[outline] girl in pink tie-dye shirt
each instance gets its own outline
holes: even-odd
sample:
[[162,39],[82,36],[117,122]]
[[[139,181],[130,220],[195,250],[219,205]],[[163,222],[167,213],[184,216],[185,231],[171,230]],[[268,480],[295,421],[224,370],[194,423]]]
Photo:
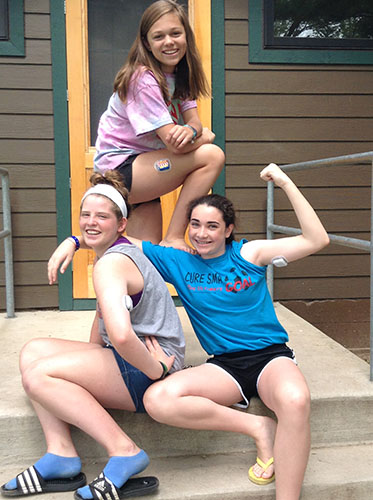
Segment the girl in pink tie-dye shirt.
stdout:
[[201,125],[195,100],[209,93],[193,33],[183,8],[173,0],[159,0],[146,9],[141,19],[138,33],[125,64],[119,71],[114,82],[114,92],[105,111],[100,120],[96,145],[95,170],[103,172],[108,169],[119,169],[130,192],[130,202],[137,205],[127,229],[129,235],[157,243],[162,239],[162,217],[159,197],[183,185],[170,224],[161,244],[189,250],[184,238],[187,221],[185,215],[187,206],[190,200],[209,191],[223,168],[224,154],[220,148],[212,143],[216,135]]

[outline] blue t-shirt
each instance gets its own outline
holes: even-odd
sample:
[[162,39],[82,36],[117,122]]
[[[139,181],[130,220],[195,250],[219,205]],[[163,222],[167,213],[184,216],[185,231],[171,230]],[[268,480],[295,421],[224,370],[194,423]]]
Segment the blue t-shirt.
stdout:
[[246,239],[240,242],[234,241],[226,247],[226,252],[219,257],[208,259],[169,247],[153,245],[149,242],[143,242],[143,252],[152,262],[166,281],[174,285],[189,317],[195,332],[202,346],[208,354],[220,354],[245,350],[258,350],[274,344],[280,344],[288,341],[288,335],[277,318],[266,283],[266,266],[257,266],[245,260],[239,252]]

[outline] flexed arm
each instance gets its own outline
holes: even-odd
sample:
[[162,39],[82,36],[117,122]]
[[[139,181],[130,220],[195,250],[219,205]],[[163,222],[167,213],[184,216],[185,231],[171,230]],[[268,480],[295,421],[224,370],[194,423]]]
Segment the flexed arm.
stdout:
[[314,253],[326,246],[329,242],[329,238],[319,218],[310,204],[287,174],[275,164],[271,163],[261,171],[260,178],[267,182],[273,181],[275,185],[281,188],[287,196],[293,208],[301,228],[302,234],[297,236],[288,237],[271,240],[259,240],[247,243],[243,247],[242,252],[242,256],[246,259],[258,265],[266,265],[270,263],[274,257],[283,256],[290,262]]

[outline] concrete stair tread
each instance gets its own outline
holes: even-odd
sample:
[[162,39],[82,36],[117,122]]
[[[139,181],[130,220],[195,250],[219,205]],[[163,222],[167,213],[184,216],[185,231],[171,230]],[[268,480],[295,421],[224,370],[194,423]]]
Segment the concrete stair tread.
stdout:
[[[312,401],[311,426],[314,446],[328,446],[332,443],[339,444],[373,441],[373,383],[369,381],[369,365],[295,314],[276,303],[276,314],[289,333],[290,340],[289,345],[294,348],[299,365],[310,385]],[[0,377],[2,381],[2,397],[0,401],[0,442],[4,444],[2,458],[7,463],[14,463],[22,452],[26,461],[43,453],[44,441],[38,420],[22,389],[18,368],[18,358],[21,347],[30,337],[49,336],[87,340],[93,315],[92,311],[67,312],[49,311],[39,311],[32,313],[19,313],[15,319],[0,318],[0,326],[3,334],[13,341],[4,343],[4,350],[0,367]],[[139,445],[147,449],[152,456],[191,455],[210,453],[253,450],[253,441],[231,433],[192,431],[164,426],[153,421],[145,415],[137,415],[114,411],[115,418]],[[186,337],[187,349],[186,364],[204,363],[206,356],[195,337],[184,309],[178,308]],[[82,433],[74,432],[74,438],[82,457],[100,459],[105,456],[104,450]],[[269,412],[255,397],[251,403],[249,412],[261,414]],[[30,436],[25,443],[25,435]]]
[[[255,459],[255,453],[251,452],[181,457],[151,459],[151,464],[142,475],[156,475],[160,481],[160,490],[149,498],[168,500],[236,500],[251,499],[274,500],[275,484],[262,487],[252,484],[247,477],[247,470]],[[318,448],[312,449],[303,487],[301,499],[306,500],[334,499],[343,500],[370,500],[373,486],[373,444],[364,444],[356,446],[340,446],[332,448]],[[0,480],[1,484],[11,479],[14,475],[30,465],[25,463],[17,466],[0,466]],[[102,469],[103,463],[92,462],[84,464],[84,470],[90,482]],[[72,493],[44,494],[44,500],[71,500]]]
[[[373,383],[369,381],[369,365],[283,306],[276,304],[276,313],[289,334],[289,346],[295,350],[298,363],[310,386],[312,399],[311,427],[312,431],[312,450],[304,484],[302,499],[313,500],[367,500],[373,497]],[[274,499],[274,484],[263,487],[256,486],[247,480],[247,469],[255,460],[255,451],[252,440],[238,434],[184,430],[158,424],[145,415],[137,415],[114,411],[116,419],[138,444],[148,451],[153,461],[145,474],[158,476],[161,482],[161,489],[153,498],[165,500],[209,500]],[[93,315],[92,311],[67,312],[49,311],[18,313],[16,318],[10,320],[0,316],[0,330],[7,340],[4,344],[0,374],[2,382],[2,397],[0,401],[0,440],[2,447],[0,466],[0,483],[5,482],[27,467],[44,453],[44,441],[38,421],[22,390],[18,369],[19,352],[23,344],[32,337],[54,337],[87,340]],[[89,479],[93,479],[103,467],[104,450],[81,432],[73,429],[74,440],[85,464],[84,469]],[[206,355],[197,342],[184,309],[178,308],[187,340],[186,364],[198,364],[204,362]],[[259,400],[253,399],[250,412],[262,413],[265,409]],[[45,499],[72,499],[72,494],[43,495]]]
[[[356,398],[373,398],[373,384],[369,380],[369,365],[364,361],[280,304],[275,304],[276,313],[289,335],[289,346],[295,350],[297,361],[309,384],[313,399]],[[94,313],[90,311],[38,311],[34,312],[17,313],[16,318],[8,319],[4,315],[0,315],[0,331],[8,341],[2,346],[2,362],[0,366],[0,377],[2,381],[2,397],[0,401],[0,418],[4,416],[32,416],[33,411],[30,405],[25,404],[18,368],[18,360],[21,347],[30,339],[36,337],[52,337],[87,341]],[[186,365],[204,363],[207,357],[197,341],[184,309],[178,308],[186,339]]]

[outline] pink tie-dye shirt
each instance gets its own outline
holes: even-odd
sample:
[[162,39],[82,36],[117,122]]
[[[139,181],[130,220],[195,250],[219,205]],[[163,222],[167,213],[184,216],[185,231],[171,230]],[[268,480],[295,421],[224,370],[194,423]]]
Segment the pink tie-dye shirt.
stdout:
[[[152,72],[144,69],[134,83],[132,79],[125,104],[115,92],[109,100],[108,107],[100,119],[96,144],[96,153],[94,161],[95,170],[103,172],[109,169],[114,169],[122,163],[131,155],[165,148],[164,144],[154,131],[165,125],[174,123],[184,124],[182,115],[186,110],[197,107],[195,100],[182,101],[178,99],[174,99],[167,105],[164,100],[159,86]],[[175,78],[173,74],[166,74],[170,95],[173,95],[175,84]]]

